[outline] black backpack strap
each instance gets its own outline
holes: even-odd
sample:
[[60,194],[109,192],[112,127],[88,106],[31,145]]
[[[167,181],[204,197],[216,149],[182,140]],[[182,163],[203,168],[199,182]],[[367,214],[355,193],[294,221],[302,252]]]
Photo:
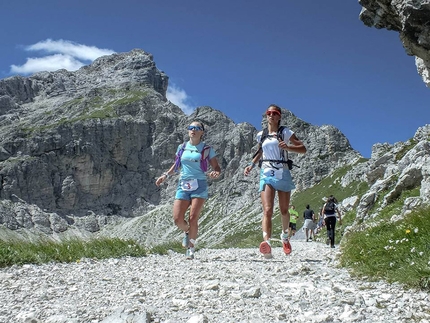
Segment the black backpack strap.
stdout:
[[263,148],[259,147],[258,149],[254,154],[252,158],[253,160],[261,150]]
[[285,160],[265,159],[264,159],[262,161],[266,162],[279,163],[286,164],[289,162]]
[[283,138],[283,131],[285,128],[285,126],[280,126],[278,129],[277,133],[277,137],[278,141],[280,138],[283,142],[284,139]]
[[268,136],[268,128],[264,128],[262,132],[262,134],[260,140],[260,145],[261,147],[263,143]]
[[[278,128],[277,135],[277,139],[280,140],[284,141],[283,131],[285,128],[285,126],[281,126]],[[284,151],[282,150],[280,154],[282,159],[282,156],[283,154],[285,158],[285,152],[286,154],[285,162],[284,160],[283,163],[287,163],[288,158],[289,160],[288,151]]]
[[264,128],[262,132],[262,134],[260,138],[259,145],[257,150],[254,154],[252,158],[253,160],[257,155],[262,149],[262,145],[265,139],[267,138],[268,134],[268,129],[266,128]]

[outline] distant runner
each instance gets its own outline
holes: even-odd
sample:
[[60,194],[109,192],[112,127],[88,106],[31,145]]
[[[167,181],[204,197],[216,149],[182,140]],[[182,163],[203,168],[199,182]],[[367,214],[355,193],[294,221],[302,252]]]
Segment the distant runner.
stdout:
[[297,220],[299,216],[298,212],[295,210],[295,206],[293,205],[291,205],[289,210],[290,216],[290,221],[288,230],[288,234],[289,238],[290,238],[295,235],[296,231],[296,228]]

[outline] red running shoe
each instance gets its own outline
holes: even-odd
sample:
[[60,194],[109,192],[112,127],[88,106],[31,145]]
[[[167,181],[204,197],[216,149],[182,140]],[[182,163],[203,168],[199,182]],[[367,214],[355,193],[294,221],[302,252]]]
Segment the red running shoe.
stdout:
[[261,254],[262,253],[264,257],[264,258],[269,259],[273,258],[272,257],[271,251],[271,247],[268,241],[261,242],[259,249]]
[[292,249],[291,244],[290,245],[289,239],[282,239],[283,249],[284,253],[287,255],[289,255],[291,253]]
[[280,237],[283,245],[283,250],[286,255],[289,255],[291,253],[292,249],[291,245],[289,241],[289,238],[287,233],[282,233]]

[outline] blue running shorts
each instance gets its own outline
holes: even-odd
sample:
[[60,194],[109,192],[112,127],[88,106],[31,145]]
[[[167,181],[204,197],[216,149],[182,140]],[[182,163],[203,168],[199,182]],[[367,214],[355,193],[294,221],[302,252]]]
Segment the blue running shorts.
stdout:
[[290,171],[287,169],[283,169],[282,176],[281,180],[274,177],[266,176],[263,173],[263,167],[260,172],[260,183],[259,192],[265,191],[264,190],[266,185],[270,185],[272,187],[277,191],[289,192],[295,189],[295,184],[293,182]]
[[200,198],[207,199],[208,197],[207,181],[205,180],[197,180],[198,184],[198,188],[195,190],[191,191],[187,191],[183,189],[182,184],[183,180],[179,180],[176,193],[175,195],[175,199],[182,200],[190,200],[193,198]]

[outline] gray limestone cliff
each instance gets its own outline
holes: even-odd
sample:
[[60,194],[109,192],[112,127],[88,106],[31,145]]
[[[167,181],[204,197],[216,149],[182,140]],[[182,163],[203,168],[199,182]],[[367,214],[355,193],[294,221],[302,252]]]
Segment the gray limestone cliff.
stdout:
[[427,87],[430,87],[430,0],[359,0],[359,4],[363,7],[359,17],[365,25],[379,29],[383,28],[399,32],[400,39],[408,55],[415,56],[416,67]]

